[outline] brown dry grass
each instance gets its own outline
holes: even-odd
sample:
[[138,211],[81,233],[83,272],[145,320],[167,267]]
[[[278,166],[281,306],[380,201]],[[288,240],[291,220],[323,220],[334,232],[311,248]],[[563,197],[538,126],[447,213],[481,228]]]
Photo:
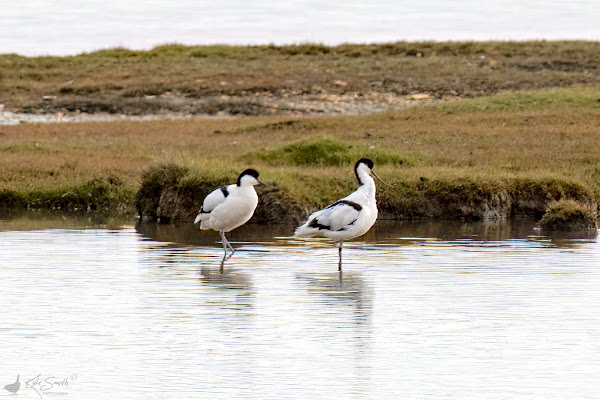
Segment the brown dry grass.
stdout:
[[[413,43],[403,42],[373,45],[344,45],[333,47],[318,45],[237,47],[233,46],[161,46],[149,51],[133,51],[125,49],[112,49],[69,57],[23,57],[15,55],[0,55],[0,102],[9,108],[32,112],[55,112],[60,110],[138,114],[172,111],[213,114],[223,110],[229,113],[253,115],[279,111],[264,108],[252,100],[253,96],[286,98],[300,95],[347,94],[355,96],[355,101],[367,103],[373,93],[399,96],[414,93],[427,93],[436,98],[455,97],[474,97],[493,94],[501,91],[598,84],[600,73],[600,42],[564,41],[550,42],[534,41],[530,42],[429,42]],[[233,96],[235,101],[219,99],[221,95]],[[44,95],[57,97],[52,101],[42,101]]]

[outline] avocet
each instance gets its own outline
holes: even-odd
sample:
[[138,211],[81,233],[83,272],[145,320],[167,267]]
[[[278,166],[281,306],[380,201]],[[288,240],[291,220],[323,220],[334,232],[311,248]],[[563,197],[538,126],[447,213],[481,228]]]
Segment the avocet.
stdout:
[[219,232],[225,253],[224,257],[227,257],[227,250],[230,249],[232,255],[235,251],[226,238],[224,234],[246,223],[253,215],[258,203],[258,196],[255,190],[254,186],[258,184],[265,184],[258,180],[259,173],[253,169],[247,169],[239,175],[236,183],[216,189],[204,198],[202,207],[195,219],[194,223],[200,222],[200,228],[204,230],[212,229]]
[[376,190],[375,184],[371,174],[381,180],[373,171],[373,161],[367,158],[362,158],[356,162],[354,169],[359,185],[358,189],[348,196],[335,202],[327,207],[312,214],[305,223],[295,230],[295,237],[324,237],[332,239],[339,243],[339,271],[342,267],[342,248],[343,242],[364,235],[375,223],[378,213],[375,196]]

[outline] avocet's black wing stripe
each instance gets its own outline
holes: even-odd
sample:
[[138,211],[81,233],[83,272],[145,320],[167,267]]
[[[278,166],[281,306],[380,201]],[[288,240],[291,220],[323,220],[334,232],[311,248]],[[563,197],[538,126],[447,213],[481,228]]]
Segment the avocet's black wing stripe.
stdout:
[[317,214],[309,221],[308,226],[314,228],[321,230],[338,231],[348,229],[348,226],[355,223],[363,207],[358,203],[348,200],[340,200],[327,207]]
[[314,218],[314,219],[310,221],[308,226],[314,228],[320,229],[321,230],[330,230],[330,226],[321,224],[318,222],[318,218]]
[[360,204],[347,200],[339,200],[334,203],[326,207],[326,209],[332,208],[338,205],[343,204],[348,205],[354,208],[355,210],[360,211],[362,210],[362,206]]
[[356,218],[355,220],[339,229],[337,230],[339,231],[343,231],[347,230],[353,226],[354,226],[354,224],[357,220]]
[[200,213],[210,213],[217,206],[225,201],[227,197],[231,194],[230,191],[231,189],[226,186],[216,189],[207,196],[204,200]]

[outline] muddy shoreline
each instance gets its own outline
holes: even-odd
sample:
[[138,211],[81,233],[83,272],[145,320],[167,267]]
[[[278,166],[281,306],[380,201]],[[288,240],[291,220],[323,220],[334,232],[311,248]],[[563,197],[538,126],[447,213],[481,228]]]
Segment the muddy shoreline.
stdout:
[[261,93],[254,95],[231,96],[227,95],[213,96],[201,99],[192,99],[173,94],[154,96],[122,105],[119,109],[110,111],[110,106],[97,101],[65,103],[55,98],[48,99],[41,108],[19,109],[18,112],[6,110],[4,105],[0,104],[0,125],[27,123],[91,122],[173,120],[200,118],[233,118],[247,116],[271,115],[276,116],[357,115],[402,109],[417,105],[457,100],[458,97],[437,98],[425,93],[416,93],[408,95],[397,95],[393,93],[347,93],[342,95],[323,92],[317,95],[296,95]]

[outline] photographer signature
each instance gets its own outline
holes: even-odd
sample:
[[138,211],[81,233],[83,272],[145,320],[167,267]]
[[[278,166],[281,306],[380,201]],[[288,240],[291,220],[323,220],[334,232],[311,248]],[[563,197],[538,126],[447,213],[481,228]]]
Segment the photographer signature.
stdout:
[[77,375],[72,375],[68,377],[61,378],[50,376],[43,378],[41,373],[40,374],[24,382],[26,387],[30,388],[36,392],[41,400],[43,394],[57,394],[66,395],[70,382],[77,380]]

